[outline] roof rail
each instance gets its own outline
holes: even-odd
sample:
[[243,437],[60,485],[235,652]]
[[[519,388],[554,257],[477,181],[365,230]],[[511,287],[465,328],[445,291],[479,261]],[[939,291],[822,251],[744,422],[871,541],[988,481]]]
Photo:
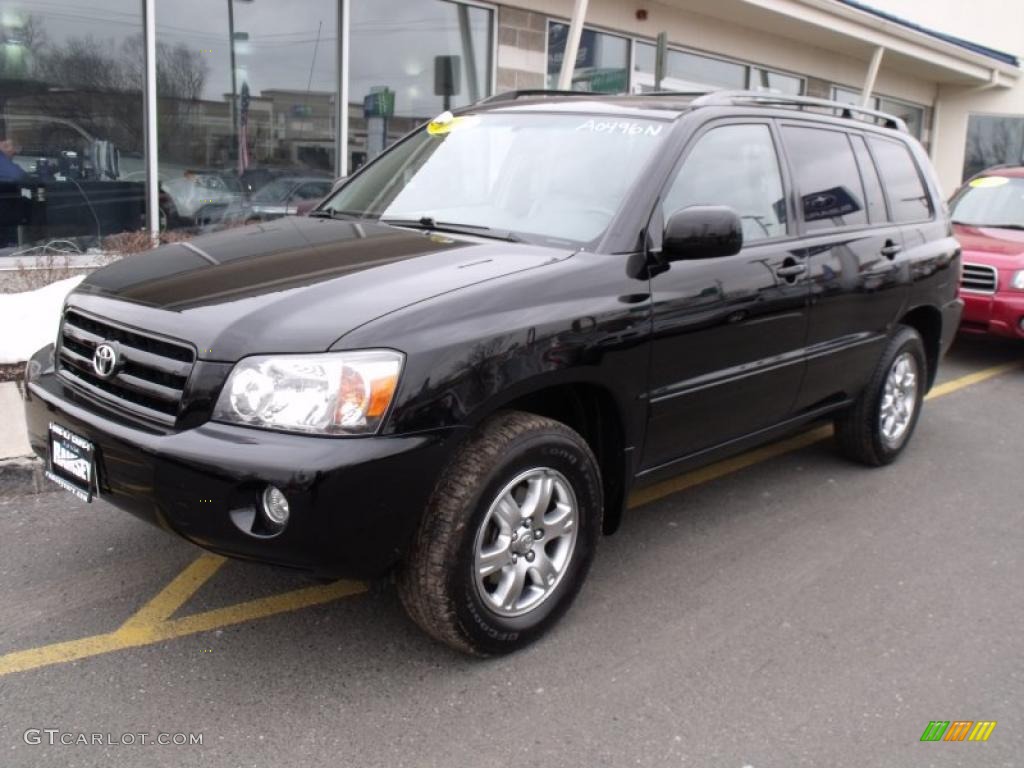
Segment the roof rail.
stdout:
[[818,98],[752,91],[713,91],[697,98],[691,103],[692,107],[709,106],[731,106],[739,104],[755,104],[766,106],[830,109],[844,118],[855,119],[859,116],[866,116],[885,127],[891,128],[905,133],[909,133],[906,123],[900,118],[892,114],[841,102]]
[[512,101],[523,98],[553,96],[562,97],[570,96],[575,97],[585,97],[606,96],[610,94],[596,94],[592,92],[567,90],[533,89],[517,89],[496,94],[481,100],[477,103],[482,104],[506,101]]

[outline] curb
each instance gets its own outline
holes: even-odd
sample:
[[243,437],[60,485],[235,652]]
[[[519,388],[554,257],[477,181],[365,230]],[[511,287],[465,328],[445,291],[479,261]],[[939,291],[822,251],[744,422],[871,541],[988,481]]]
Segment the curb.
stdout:
[[0,495],[29,494],[42,493],[46,488],[46,481],[43,462],[33,457],[23,457],[11,459],[0,460]]

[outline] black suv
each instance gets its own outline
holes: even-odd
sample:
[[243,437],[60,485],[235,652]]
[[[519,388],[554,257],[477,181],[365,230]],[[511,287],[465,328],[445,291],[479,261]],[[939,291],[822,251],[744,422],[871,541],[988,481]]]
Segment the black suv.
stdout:
[[897,118],[832,102],[740,92],[625,96],[516,92],[438,118],[410,134],[344,183],[311,214],[201,237],[118,262],[89,276],[67,299],[58,340],[29,361],[26,410],[32,446],[47,462],[50,479],[83,498],[99,497],[217,553],[300,568],[328,577],[394,575],[409,615],[432,637],[481,656],[514,650],[537,638],[566,610],[585,578],[600,535],[616,529],[631,488],[743,450],[818,419],[833,419],[842,451],[869,466],[889,463],[904,449],[960,317],[958,248],[926,154]]

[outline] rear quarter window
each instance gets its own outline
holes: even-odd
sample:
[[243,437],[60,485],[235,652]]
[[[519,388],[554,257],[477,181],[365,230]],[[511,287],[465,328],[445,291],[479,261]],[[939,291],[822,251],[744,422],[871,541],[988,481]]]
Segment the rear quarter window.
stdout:
[[888,199],[893,220],[897,222],[909,222],[930,219],[934,212],[931,199],[924,184],[918,167],[908,148],[903,142],[873,136],[869,136],[868,142],[875,159]]

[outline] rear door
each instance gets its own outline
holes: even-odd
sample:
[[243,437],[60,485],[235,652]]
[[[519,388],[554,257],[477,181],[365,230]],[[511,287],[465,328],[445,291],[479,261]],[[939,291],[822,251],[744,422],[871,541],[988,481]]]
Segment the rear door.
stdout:
[[715,122],[703,128],[691,142],[661,197],[661,218],[692,205],[725,205],[735,210],[743,222],[744,246],[740,253],[729,257],[676,261],[659,267],[651,280],[654,316],[649,421],[643,464],[650,470],[776,424],[790,414],[803,373],[803,344],[807,328],[805,267],[791,251],[795,244],[784,168],[779,161],[776,132],[770,120],[745,119]]
[[833,125],[800,121],[782,121],[781,133],[795,188],[800,229],[803,234],[801,257],[808,265],[810,301],[807,347],[807,373],[795,411],[802,413],[852,397],[861,389],[874,367],[888,333],[906,300],[908,286],[903,237],[899,225],[891,221],[877,170],[862,135]]

